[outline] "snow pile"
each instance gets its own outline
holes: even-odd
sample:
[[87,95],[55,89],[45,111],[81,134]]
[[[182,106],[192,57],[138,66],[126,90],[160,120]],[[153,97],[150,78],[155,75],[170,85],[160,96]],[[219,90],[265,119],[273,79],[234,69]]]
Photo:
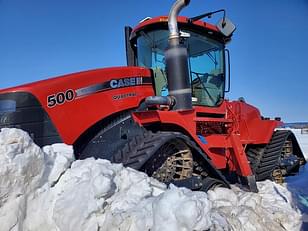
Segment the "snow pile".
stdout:
[[46,183],[50,179],[49,183],[54,183],[69,166],[73,159],[72,153],[73,151],[71,147],[61,144],[45,147],[47,153],[44,153],[38,146],[34,144],[29,135],[21,130],[15,129],[1,129],[0,136],[0,218],[1,230],[22,230],[23,225],[23,221],[27,215],[27,209],[31,200],[33,193]]
[[308,230],[308,190],[307,192],[308,186],[308,165],[306,164],[305,166],[301,167],[299,174],[295,176],[289,177],[286,178],[286,186],[288,189],[292,194],[293,201],[294,201],[296,205],[300,210],[302,214],[303,218],[303,225],[307,228],[303,228],[303,230]]
[[44,171],[44,155],[40,148],[33,144],[30,138],[24,132],[17,130],[3,129],[0,134],[0,209],[0,221],[1,227],[4,223],[5,231],[14,226],[20,230],[21,224],[18,222],[25,217],[26,212],[27,196],[37,188],[39,187]]
[[308,160],[308,134],[301,134],[301,129],[288,129],[291,130],[293,132],[296,137],[299,144],[304,155],[306,160]]
[[56,144],[39,149],[25,132],[15,129],[1,129],[0,136],[0,217],[1,230],[125,230],[236,230],[299,230],[301,225],[301,215],[292,207],[291,196],[287,189],[269,181],[259,183],[259,194],[245,192],[236,187],[232,189],[217,188],[207,194],[173,186],[169,188],[154,179],[148,177],[143,173],[124,167],[119,164],[112,164],[108,161],[90,159],[73,161],[73,151],[71,147],[63,144]]
[[[286,186],[291,193],[292,193],[292,197],[297,206],[300,210],[302,213],[302,217],[303,223],[302,230],[308,230],[308,164],[305,164],[307,165],[301,167],[298,175],[286,178]],[[290,129],[295,135],[300,145],[302,152],[303,152],[306,159],[308,162],[308,134],[301,134],[301,129]]]
[[259,192],[258,194],[245,192],[237,188],[233,188],[233,191],[220,188],[208,192],[209,196],[209,200],[213,202],[213,210],[216,211],[225,218],[233,230],[298,230],[301,222],[299,221],[300,217],[298,213],[294,211],[294,209],[291,205],[291,194],[283,187],[269,181],[258,183]]

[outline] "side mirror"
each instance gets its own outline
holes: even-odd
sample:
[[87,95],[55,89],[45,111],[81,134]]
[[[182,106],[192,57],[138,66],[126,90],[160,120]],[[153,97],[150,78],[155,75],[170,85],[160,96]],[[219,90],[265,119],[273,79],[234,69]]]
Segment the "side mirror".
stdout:
[[225,61],[226,65],[225,72],[226,70],[225,77],[225,92],[230,92],[230,82],[231,84],[230,77],[230,53],[228,49],[225,49]]
[[226,36],[227,37],[228,37],[235,31],[236,27],[229,19],[224,17],[224,18],[221,19],[217,24],[218,25],[216,25],[220,32]]

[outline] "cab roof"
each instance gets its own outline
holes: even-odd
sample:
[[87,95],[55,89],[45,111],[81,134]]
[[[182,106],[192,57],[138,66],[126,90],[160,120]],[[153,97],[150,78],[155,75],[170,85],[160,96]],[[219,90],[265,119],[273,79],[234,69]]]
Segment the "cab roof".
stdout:
[[[178,24],[180,29],[184,28],[203,33],[205,32],[210,34],[215,37],[219,40],[221,40],[225,43],[229,41],[231,37],[227,37],[223,35],[215,25],[205,22],[201,20],[190,22],[188,17],[182,16],[178,16],[177,18]],[[163,28],[167,28],[168,26],[168,16],[158,16],[160,17],[148,18],[147,18],[139,23],[135,28],[133,28],[130,38],[133,39],[135,38],[139,31],[150,29]]]

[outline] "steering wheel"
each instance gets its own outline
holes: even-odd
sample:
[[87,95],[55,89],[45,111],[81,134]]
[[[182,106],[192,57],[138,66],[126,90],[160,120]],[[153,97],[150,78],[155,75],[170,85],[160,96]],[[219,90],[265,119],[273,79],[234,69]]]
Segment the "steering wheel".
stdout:
[[[208,77],[217,77],[218,75],[207,73],[203,73],[195,72],[191,71],[192,74],[196,75],[197,78],[192,81],[192,83],[199,83],[200,81],[203,82],[207,82]],[[204,79],[207,81],[202,81]]]
[[212,104],[216,104],[216,101],[210,93],[205,85],[205,84],[207,81],[207,79],[209,76],[216,77],[217,75],[206,73],[190,72],[195,75],[196,75],[197,78],[192,81],[192,85],[194,85],[201,84],[204,91],[208,97]]

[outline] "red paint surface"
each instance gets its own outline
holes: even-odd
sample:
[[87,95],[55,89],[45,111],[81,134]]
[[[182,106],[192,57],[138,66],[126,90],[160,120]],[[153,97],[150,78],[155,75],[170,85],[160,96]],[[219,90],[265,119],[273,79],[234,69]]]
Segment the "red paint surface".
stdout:
[[[273,120],[262,120],[258,109],[248,104],[237,101],[230,102],[225,100],[218,108],[200,107],[194,107],[194,109],[189,111],[154,111],[133,113],[135,120],[140,124],[145,126],[150,123],[172,124],[185,130],[190,136],[203,150],[210,158],[215,166],[219,169],[225,169],[228,165],[231,170],[237,170],[240,175],[246,176],[251,175],[251,170],[245,154],[245,145],[250,144],[266,144],[269,142],[274,130],[281,122]],[[198,134],[196,126],[197,122],[204,123],[209,127],[214,126],[218,123],[222,124],[226,129],[224,134]],[[223,118],[199,117],[198,118],[197,113],[207,113],[224,114]],[[202,135],[206,140],[208,144],[205,144],[199,139],[198,135]]]
[[[153,18],[152,18],[141,23],[133,29],[133,32],[135,32],[147,26],[164,22],[168,22],[168,16],[161,16]],[[214,25],[204,22],[200,20],[198,20],[191,23],[192,24],[196,26],[200,27],[200,29],[205,29],[217,32],[219,32],[218,28]],[[178,15],[177,20],[179,23],[188,24],[188,18],[183,16],[179,16]]]
[[[76,73],[24,85],[18,87],[1,90],[0,93],[11,92],[28,92],[33,94],[39,101],[48,114],[55,126],[64,142],[68,144],[73,144],[82,133],[97,122],[108,116],[117,112],[132,108],[138,107],[142,99],[150,95],[154,94],[153,89],[151,85],[145,85],[130,87],[109,90],[79,98],[76,98],[72,101],[51,108],[47,107],[47,96],[53,94],[60,92],[64,92],[69,89],[75,90],[81,88],[105,82],[112,79],[117,79],[127,77],[150,77],[151,73],[148,69],[137,67],[118,67],[110,68],[100,69]],[[114,100],[112,96],[120,94],[132,93],[136,92],[136,97],[130,97],[125,99]]]

